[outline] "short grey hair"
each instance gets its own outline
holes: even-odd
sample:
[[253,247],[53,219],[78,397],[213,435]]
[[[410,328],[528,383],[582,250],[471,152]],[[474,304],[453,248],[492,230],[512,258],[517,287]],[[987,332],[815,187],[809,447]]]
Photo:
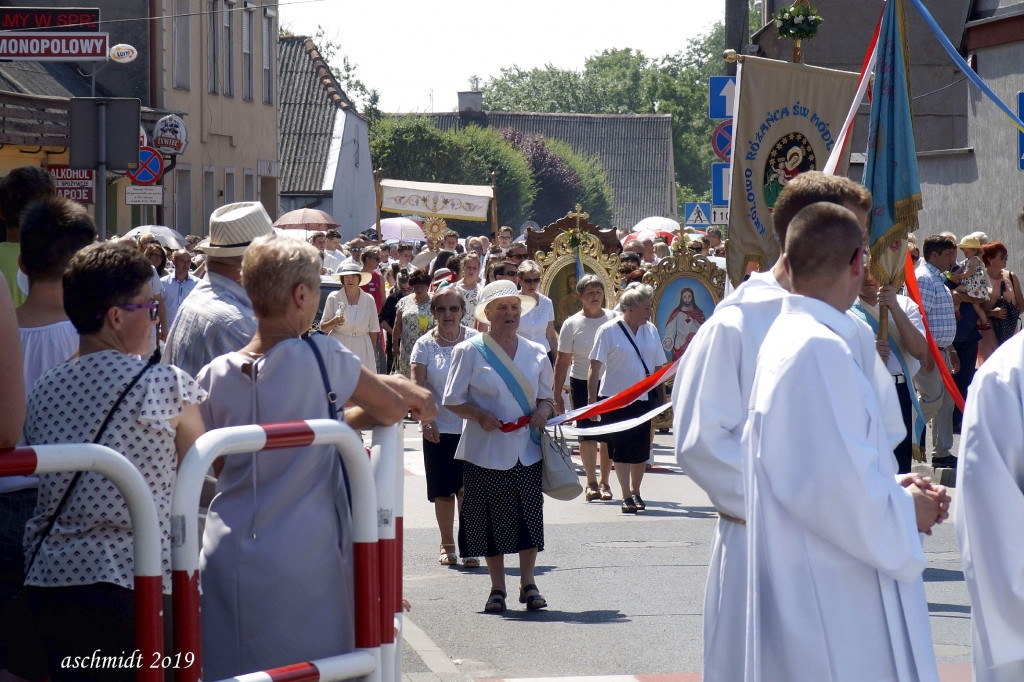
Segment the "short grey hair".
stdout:
[[441,297],[450,295],[458,299],[458,301],[464,313],[467,308],[467,304],[465,296],[457,287],[451,286],[446,286],[436,290],[434,294],[430,298],[430,310],[432,311],[436,308],[437,302]]
[[593,285],[599,286],[604,292],[604,284],[599,277],[593,274],[585,274],[577,283],[575,289],[577,294],[582,295],[586,288]]
[[535,274],[539,275],[542,272],[540,267],[534,260],[526,259],[518,265],[518,272],[520,276],[527,274]]
[[716,237],[720,240],[722,240],[722,233],[720,228],[716,226],[709,226],[706,231],[706,235],[709,237]]
[[653,290],[651,286],[637,282],[633,282],[623,292],[620,297],[619,304],[620,309],[624,311],[635,308],[644,301],[650,301],[653,297]]

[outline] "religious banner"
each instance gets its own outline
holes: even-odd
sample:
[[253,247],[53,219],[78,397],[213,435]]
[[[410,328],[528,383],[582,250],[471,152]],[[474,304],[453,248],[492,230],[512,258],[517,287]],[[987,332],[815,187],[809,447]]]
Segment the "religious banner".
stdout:
[[460,219],[474,221],[484,221],[488,219],[489,203],[494,195],[493,186],[481,186],[418,182],[383,179],[380,183],[380,210],[392,213],[435,216],[447,219]]
[[[749,272],[768,270],[779,257],[781,246],[775,237],[772,222],[772,211],[779,194],[788,182],[802,172],[822,169],[833,148],[858,85],[859,74],[748,56],[739,65],[737,77],[738,91],[733,130],[728,254],[728,274],[734,285],[738,285]],[[839,164],[838,174],[846,175],[850,158],[848,151]]]

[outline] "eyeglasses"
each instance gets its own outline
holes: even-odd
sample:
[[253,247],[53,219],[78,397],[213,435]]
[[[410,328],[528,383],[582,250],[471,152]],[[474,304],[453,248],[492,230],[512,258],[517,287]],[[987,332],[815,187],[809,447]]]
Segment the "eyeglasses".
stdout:
[[518,271],[503,271],[505,272],[496,273],[496,276],[501,277],[518,277]]
[[526,284],[533,284],[538,283],[540,282],[540,278],[524,278],[520,278],[521,283]]
[[859,252],[862,256],[862,264],[866,267],[868,263],[868,251],[863,247],[858,247],[854,252],[850,259],[849,264],[852,265],[855,261]]
[[[125,304],[112,306],[120,309],[127,310],[145,309],[149,311],[149,317],[151,321],[156,321],[158,318],[159,303],[154,299],[150,303],[144,304]],[[108,309],[104,309],[96,315],[96,319],[102,319]]]
[[462,313],[462,307],[457,305],[452,306],[436,306],[434,309],[435,312],[440,314],[449,313]]

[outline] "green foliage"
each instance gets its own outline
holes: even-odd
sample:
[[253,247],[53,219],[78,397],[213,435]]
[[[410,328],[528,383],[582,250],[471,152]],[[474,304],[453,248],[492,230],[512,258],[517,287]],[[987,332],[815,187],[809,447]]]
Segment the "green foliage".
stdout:
[[523,70],[516,66],[501,69],[500,74],[484,84],[484,108],[488,110],[610,114],[672,114],[674,168],[676,181],[700,194],[710,188],[710,165],[715,158],[710,147],[710,139],[715,123],[707,118],[708,104],[708,77],[724,74],[724,26],[720,21],[707,33],[692,40],[684,51],[653,60],[633,49],[606,50],[587,59],[583,71],[567,70],[548,65],[542,69]]
[[597,156],[585,156],[575,152],[569,144],[561,140],[549,138],[546,141],[550,150],[562,158],[565,163],[580,178],[581,188],[576,201],[567,204],[562,212],[555,219],[561,218],[578,203],[590,216],[589,220],[592,224],[607,228],[611,227],[614,193],[606,172]]
[[455,139],[463,143],[484,170],[485,175],[471,184],[491,184],[491,171],[496,172],[498,211],[500,224],[519,225],[529,219],[537,192],[537,188],[526,159],[506,142],[497,130],[471,125],[457,131],[454,135]]

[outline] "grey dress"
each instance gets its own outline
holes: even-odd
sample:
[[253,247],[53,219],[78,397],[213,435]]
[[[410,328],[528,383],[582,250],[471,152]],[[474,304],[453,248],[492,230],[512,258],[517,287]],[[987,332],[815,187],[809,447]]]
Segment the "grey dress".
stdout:
[[[354,647],[353,574],[351,564],[351,523],[348,499],[338,453],[331,445],[227,456],[206,521],[201,559],[203,654],[205,679],[216,679],[352,651]],[[202,414],[207,428],[329,417],[321,376],[311,349],[304,340],[290,339],[275,346],[258,361],[236,352],[219,357],[201,371],[197,380],[213,397],[203,404]],[[330,337],[316,335],[316,340],[341,405],[349,399],[357,382],[361,366],[359,358]],[[242,368],[255,364],[255,382]]]

